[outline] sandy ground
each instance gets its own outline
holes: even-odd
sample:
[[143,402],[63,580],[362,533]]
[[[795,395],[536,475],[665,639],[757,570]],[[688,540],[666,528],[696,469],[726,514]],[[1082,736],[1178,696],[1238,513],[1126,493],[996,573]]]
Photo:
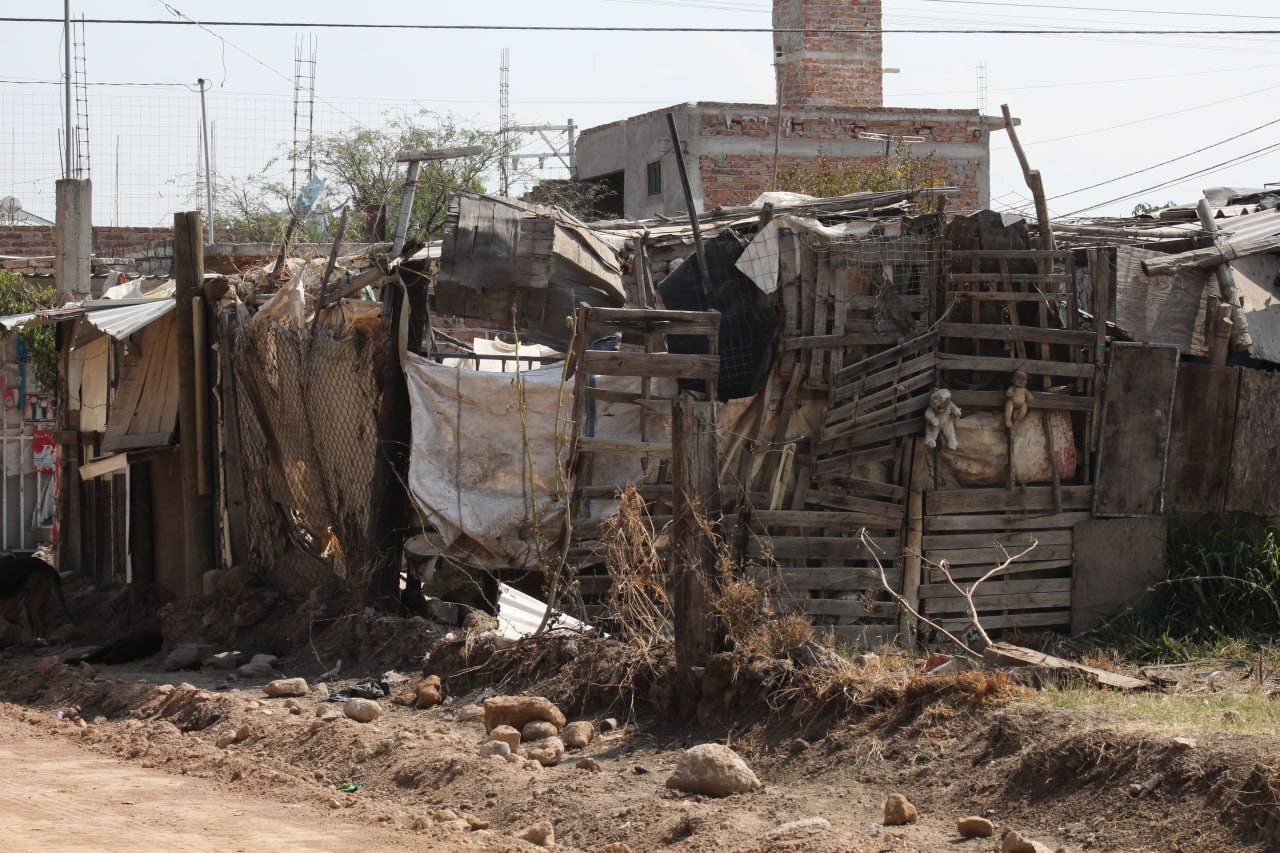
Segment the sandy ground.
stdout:
[[[0,715],[0,764],[7,780],[0,788],[0,820],[7,850],[76,853],[92,851],[231,851],[271,849],[331,851],[403,849],[404,836],[380,827],[360,826],[296,804],[283,808],[279,803],[229,791],[210,781],[145,769],[100,756],[60,738],[41,733],[7,715]],[[457,843],[432,844],[420,838],[415,850],[458,850]]]

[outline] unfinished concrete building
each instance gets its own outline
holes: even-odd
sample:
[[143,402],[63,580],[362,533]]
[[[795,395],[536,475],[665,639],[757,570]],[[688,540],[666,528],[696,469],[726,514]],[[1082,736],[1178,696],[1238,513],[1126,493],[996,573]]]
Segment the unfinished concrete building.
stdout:
[[680,104],[583,131],[576,148],[578,177],[604,183],[611,190],[600,213],[635,219],[685,212],[685,204],[664,115],[674,113],[688,163],[694,204],[703,212],[724,205],[744,204],[775,187],[775,174],[872,163],[902,145],[918,156],[933,154],[945,172],[933,178],[957,189],[951,209],[978,210],[989,204],[990,134],[1004,127],[1003,118],[983,116],[979,110],[897,108],[884,106],[881,20],[882,0],[775,0],[773,8],[775,64],[779,102],[770,105],[706,102]]

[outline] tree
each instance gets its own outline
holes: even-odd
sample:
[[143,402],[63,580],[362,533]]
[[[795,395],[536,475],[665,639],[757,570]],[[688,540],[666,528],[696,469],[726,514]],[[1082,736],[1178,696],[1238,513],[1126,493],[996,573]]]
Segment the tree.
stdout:
[[[0,268],[0,316],[30,313],[56,306],[56,293],[53,286],[33,283],[21,276]],[[51,325],[25,326],[18,333],[20,339],[31,353],[31,364],[37,379],[45,389],[54,389],[57,382],[57,351],[55,327]]]
[[1134,207],[1132,215],[1136,217],[1148,215],[1153,215],[1164,209],[1178,206],[1178,202],[1170,201],[1163,204],[1157,204],[1139,203]]
[[916,154],[906,140],[899,140],[896,149],[879,157],[851,160],[841,160],[830,157],[822,148],[811,162],[779,171],[779,189],[819,197],[835,197],[864,192],[878,192],[898,190],[932,189],[948,185],[946,165],[933,151],[923,155]]
[[427,240],[440,235],[448,210],[448,195],[455,190],[484,191],[483,176],[497,164],[501,149],[499,133],[458,124],[455,119],[423,110],[415,116],[393,115],[382,128],[361,127],[315,137],[306,148],[292,153],[304,159],[309,152],[321,177],[329,183],[329,198],[348,198],[351,206],[351,232],[366,234],[371,240],[377,232],[380,217],[386,224],[386,238],[390,238],[405,183],[406,165],[394,160],[399,151],[470,146],[482,146],[483,152],[476,156],[423,163],[408,229],[410,239]]

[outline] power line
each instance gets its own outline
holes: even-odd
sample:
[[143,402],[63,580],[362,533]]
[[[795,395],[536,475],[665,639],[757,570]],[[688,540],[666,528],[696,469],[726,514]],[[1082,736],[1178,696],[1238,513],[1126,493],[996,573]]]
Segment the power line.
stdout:
[[957,5],[1011,7],[1023,10],[1036,9],[1079,11],[1094,11],[1098,12],[1174,16],[1225,18],[1272,20],[1280,20],[1280,16],[1210,12],[1182,12],[1167,10],[1137,9],[1064,5],[1036,4],[1009,2],[998,2],[994,0],[918,0],[922,2]]
[[1276,119],[1182,155],[1123,175],[1071,191],[1052,196],[1048,200],[1055,200],[1104,186],[1169,165],[1239,139],[1280,123],[1280,119]]
[[1068,213],[1063,216],[1073,216],[1093,210],[1108,205],[1128,200],[1152,192],[1167,188],[1198,177],[1235,165],[1239,165],[1259,158],[1280,149],[1280,143],[1276,143],[1176,178]]
[[[1280,35],[1280,29],[1131,29],[1075,28],[1038,29],[1030,28],[802,28],[738,27],[655,27],[552,25],[377,23],[357,22],[251,21],[211,21],[195,22],[187,20],[84,18],[85,23],[116,25],[134,25],[269,28],[312,28],[382,30],[557,32],[682,33],[829,34],[865,35],[869,34],[902,35],[1187,35]],[[0,16],[0,23],[61,23],[61,19],[49,18]]]

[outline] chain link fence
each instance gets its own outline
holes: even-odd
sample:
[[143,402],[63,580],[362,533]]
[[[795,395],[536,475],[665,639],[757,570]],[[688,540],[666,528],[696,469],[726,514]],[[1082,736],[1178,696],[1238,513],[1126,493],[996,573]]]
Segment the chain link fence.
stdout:
[[380,396],[378,377],[388,345],[386,335],[347,334],[323,327],[300,330],[262,318],[242,326],[235,338],[235,360],[249,515],[250,550],[259,566],[272,566],[280,584],[288,590],[304,592],[332,579],[351,584],[362,583],[372,553],[369,537]]

